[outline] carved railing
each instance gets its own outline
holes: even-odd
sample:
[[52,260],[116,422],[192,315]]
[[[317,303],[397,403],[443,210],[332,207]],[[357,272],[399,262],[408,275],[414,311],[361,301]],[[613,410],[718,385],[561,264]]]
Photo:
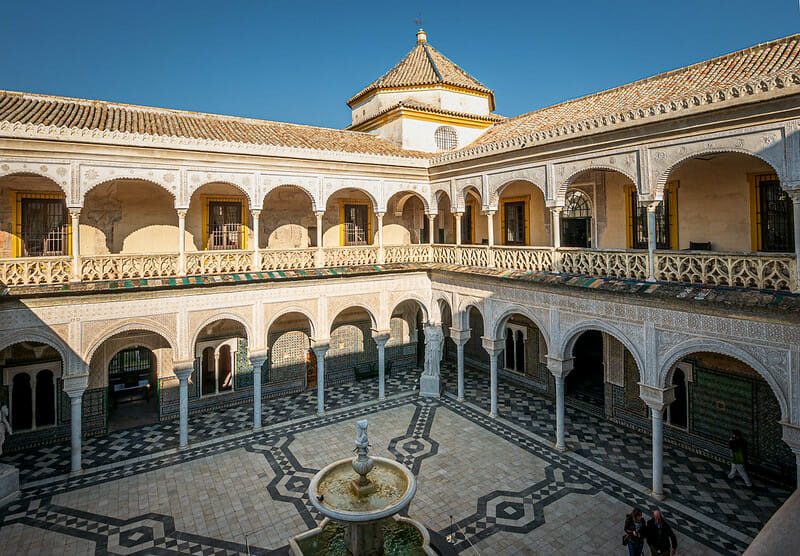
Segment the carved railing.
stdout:
[[554,270],[554,249],[547,247],[494,247],[492,250],[492,255],[494,266],[499,268],[521,270],[537,272],[550,272]]
[[384,262],[389,263],[429,262],[430,262],[432,249],[430,245],[424,244],[415,244],[411,245],[400,245],[386,246],[384,249]]
[[462,265],[471,266],[485,267],[489,266],[489,248],[485,246],[462,246],[456,248],[457,254],[457,262]]
[[191,252],[186,254],[186,274],[191,275],[214,274],[249,272],[252,270],[253,256],[253,251],[247,250],[222,250],[218,251],[207,251]]
[[456,264],[456,249],[455,245],[434,245],[432,252],[432,262],[444,264]]
[[21,258],[0,260],[0,282],[6,286],[15,286],[62,283],[70,281],[72,264],[70,257],[36,257],[32,258]]
[[646,280],[648,276],[648,251],[602,249],[559,248],[557,252],[558,262],[558,271],[563,273],[593,276],[613,277]]
[[[427,262],[539,272],[559,272],[567,274],[647,280],[649,274],[647,250],[629,250],[534,247],[504,247],[437,245],[418,244],[388,246],[384,248],[384,263]],[[660,282],[670,282],[726,286],[783,291],[797,290],[798,284],[795,256],[790,254],[728,253],[701,251],[655,251],[654,256],[655,279]],[[80,280],[95,281],[177,276],[179,271],[179,256],[173,253],[163,254],[124,254],[84,256],[80,258]],[[71,257],[32,257],[0,260],[0,286],[22,286],[66,283],[73,279]],[[187,275],[239,273],[253,271],[253,252],[249,250],[188,252],[185,256],[185,271]],[[318,248],[303,249],[267,249],[259,251],[259,270],[264,271],[314,268],[318,266]],[[379,250],[376,246],[329,247],[322,250],[322,267],[371,265],[379,263]]]
[[309,249],[267,249],[259,251],[260,267],[260,271],[290,270],[315,268],[316,264],[316,259],[317,249],[313,248]]
[[654,255],[655,261],[655,277],[657,281],[677,282],[789,291],[797,286],[796,265],[794,257],[788,254],[737,253],[698,251],[656,251]]
[[346,247],[328,248],[324,249],[324,267],[347,266],[354,266],[372,264],[378,264],[378,249],[373,246],[354,246],[350,247]]
[[86,256],[81,258],[81,279],[85,281],[115,280],[149,278],[175,276],[177,272],[178,254],[137,254],[133,255],[118,254],[120,255]]

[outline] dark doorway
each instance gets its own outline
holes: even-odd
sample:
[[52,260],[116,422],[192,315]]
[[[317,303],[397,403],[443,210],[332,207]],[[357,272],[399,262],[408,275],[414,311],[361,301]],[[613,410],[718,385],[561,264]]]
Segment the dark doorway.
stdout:
[[602,333],[598,331],[586,331],[578,338],[573,349],[574,369],[567,375],[566,384],[566,394],[582,401],[598,407],[604,407],[604,379],[603,356],[603,342]]
[[109,400],[108,427],[109,432],[157,422],[159,410],[158,401],[158,387],[154,354],[147,347],[135,346],[119,351],[111,360],[108,367]]
[[317,359],[316,355],[313,350],[308,350],[306,357],[306,383],[307,389],[313,389],[317,387]]
[[680,368],[676,368],[673,373],[672,383],[675,388],[675,400],[669,407],[669,421],[672,425],[683,428],[687,427],[688,421],[687,390],[685,377],[684,373]]

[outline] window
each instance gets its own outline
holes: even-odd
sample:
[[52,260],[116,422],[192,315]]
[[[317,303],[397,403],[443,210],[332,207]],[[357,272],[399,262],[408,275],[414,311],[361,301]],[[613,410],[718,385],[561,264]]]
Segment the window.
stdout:
[[[676,201],[677,191],[677,182],[667,184],[664,193],[663,200],[659,203],[655,212],[656,226],[656,249],[673,249],[677,247],[677,205]],[[634,185],[628,185],[626,189],[626,211],[628,219],[628,248],[639,249],[648,249],[647,209],[646,204],[638,200],[638,193]]]
[[753,251],[782,252],[793,252],[795,248],[793,235],[794,231],[792,202],[788,195],[780,186],[780,182],[775,174],[751,176],[751,201],[753,213]]
[[21,193],[17,193],[16,208],[14,216],[16,233],[14,249],[15,256],[25,257],[46,256],[61,256],[70,254],[70,221],[68,217],[64,196],[57,193]]
[[208,223],[209,221],[207,250],[243,249],[242,232],[242,204],[238,202],[227,202],[209,201]]
[[502,223],[504,245],[529,245],[528,234],[529,226],[528,222],[529,206],[529,197],[522,197],[503,200]]
[[371,231],[370,204],[368,201],[340,201],[340,221],[341,225],[340,240],[340,245],[370,245]]
[[51,361],[4,369],[4,384],[8,386],[11,423],[14,432],[38,429],[56,424],[57,405],[56,390],[57,380],[61,374],[61,363]]
[[152,388],[151,381],[151,374],[153,363],[150,350],[142,346],[133,346],[116,353],[109,363],[108,370],[108,377],[109,395],[112,402],[116,403],[117,399],[132,392],[145,390],[145,395],[149,397],[149,389]]
[[434,135],[437,148],[440,151],[445,151],[455,149],[457,146],[457,132],[453,127],[447,126],[442,126],[437,128]]
[[567,193],[566,202],[565,206],[561,214],[561,244],[566,247],[580,247],[587,248],[591,246],[591,219],[592,215],[591,206],[588,197],[582,192],[578,190],[572,190]]

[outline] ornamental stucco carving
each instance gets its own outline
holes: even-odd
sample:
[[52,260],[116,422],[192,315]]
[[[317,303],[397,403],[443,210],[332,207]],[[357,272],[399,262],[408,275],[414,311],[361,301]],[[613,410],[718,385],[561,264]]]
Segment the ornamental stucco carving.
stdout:
[[71,168],[69,163],[59,163],[48,161],[42,161],[30,160],[22,161],[3,159],[0,162],[0,177],[15,174],[35,174],[48,178],[57,184],[64,192],[69,205],[71,200],[71,189],[70,185],[71,175]]
[[660,197],[672,171],[685,161],[691,158],[705,154],[718,153],[739,153],[754,156],[771,165],[781,180],[783,180],[785,156],[784,139],[784,128],[777,127],[764,129],[748,133],[726,134],[717,134],[701,139],[696,139],[655,148],[650,151],[650,181],[654,187],[653,195]]
[[489,200],[488,204],[490,208],[497,209],[499,199],[500,189],[511,182],[518,181],[526,181],[532,183],[541,190],[543,195],[547,198],[546,169],[544,165],[540,165],[532,167],[516,169],[503,172],[492,173],[488,174],[488,196]]
[[80,204],[83,205],[86,194],[97,185],[111,180],[122,179],[131,179],[148,181],[161,187],[177,199],[180,185],[180,173],[178,169],[168,169],[103,165],[85,165],[81,164],[78,175],[79,179]]
[[401,192],[412,192],[418,194],[422,201],[426,212],[432,213],[436,213],[438,208],[436,204],[431,204],[429,200],[429,187],[427,183],[423,182],[404,181],[392,180],[384,180],[382,190],[383,205],[388,209],[388,203],[392,196]]
[[324,206],[319,202],[320,196],[320,177],[309,175],[271,174],[259,174],[259,185],[256,203],[259,207],[263,205],[264,200],[270,191],[282,186],[292,186],[297,187],[305,191],[311,199],[313,211],[324,210]]
[[558,185],[556,196],[558,204],[564,204],[566,192],[572,180],[581,173],[591,170],[607,170],[616,171],[626,176],[635,186],[640,187],[637,151],[617,153],[578,160],[556,163],[554,167],[555,180]]
[[248,198],[250,207],[253,208],[257,203],[256,189],[257,187],[257,177],[251,173],[224,171],[196,170],[186,170],[186,176],[188,187],[188,199],[202,186],[209,183],[228,183],[240,189]]
[[348,188],[358,189],[367,195],[373,204],[373,209],[377,212],[386,212],[385,201],[382,196],[382,185],[380,179],[363,179],[332,177],[323,177],[323,190],[321,202],[319,206],[325,207],[330,197],[340,190]]
[[472,177],[456,179],[455,182],[454,197],[451,201],[456,208],[456,212],[464,212],[465,208],[465,190],[470,187],[475,189],[479,194],[481,198],[481,204],[485,203],[483,198],[484,194],[483,189],[483,182],[481,176],[472,176]]

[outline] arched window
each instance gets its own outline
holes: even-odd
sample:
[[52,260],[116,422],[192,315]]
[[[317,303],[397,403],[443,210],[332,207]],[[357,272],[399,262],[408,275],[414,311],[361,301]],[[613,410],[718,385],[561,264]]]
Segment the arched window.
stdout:
[[4,384],[8,386],[11,425],[14,432],[32,430],[57,424],[56,397],[56,388],[57,380],[61,375],[61,365],[53,361],[3,369]]
[[223,339],[211,341],[205,341],[199,344],[196,349],[200,359],[201,395],[214,395],[234,390],[234,366],[236,353],[238,349],[237,339]]
[[435,140],[438,151],[445,151],[455,149],[458,143],[456,130],[452,127],[448,126],[441,126],[435,130]]
[[591,246],[591,221],[592,213],[591,206],[588,196],[579,190],[572,190],[567,193],[566,199],[566,203],[561,215],[561,244],[565,247],[579,247],[586,248]]

